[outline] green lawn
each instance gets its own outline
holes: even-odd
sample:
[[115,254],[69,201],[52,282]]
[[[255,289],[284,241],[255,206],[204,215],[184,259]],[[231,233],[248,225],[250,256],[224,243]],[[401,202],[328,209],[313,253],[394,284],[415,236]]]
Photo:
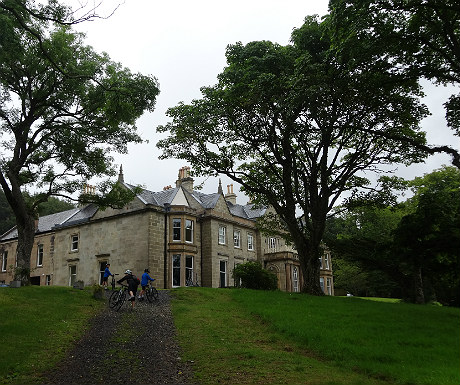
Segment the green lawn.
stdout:
[[16,289],[10,288],[0,288],[0,334],[1,338],[0,357],[0,384],[11,383],[22,384],[36,382],[40,373],[47,370],[60,359],[64,356],[65,350],[70,347],[74,340],[81,336],[88,324],[87,320],[105,305],[105,301],[97,301],[93,299],[91,290],[77,290],[65,287],[46,287],[30,286]]
[[242,290],[189,288],[174,290],[173,310],[186,360],[193,360],[198,380],[204,384],[219,383],[281,383],[348,384],[353,383],[460,384],[460,354],[459,309],[372,301],[350,297],[315,297],[298,294]]

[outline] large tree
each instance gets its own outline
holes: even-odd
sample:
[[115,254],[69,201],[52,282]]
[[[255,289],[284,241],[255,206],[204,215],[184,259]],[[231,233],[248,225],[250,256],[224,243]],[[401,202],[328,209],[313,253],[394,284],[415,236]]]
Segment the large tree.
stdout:
[[318,259],[327,216],[343,194],[370,185],[363,173],[379,170],[379,165],[420,160],[419,154],[399,142],[385,140],[371,131],[383,131],[407,136],[424,144],[424,135],[419,132],[418,122],[425,114],[425,108],[418,103],[419,87],[415,82],[391,71],[391,65],[382,60],[375,60],[377,56],[370,46],[358,44],[339,54],[331,48],[328,22],[320,23],[316,17],[307,17],[303,26],[292,33],[292,44],[282,46],[266,41],[253,42],[246,45],[239,43],[228,46],[226,54],[228,65],[218,77],[218,85],[202,88],[203,99],[193,101],[190,105],[180,104],[167,112],[173,121],[157,129],[170,135],[157,144],[163,151],[163,158],[179,158],[189,160],[196,175],[224,174],[239,184],[256,204],[273,206],[278,222],[298,252],[303,278],[303,292],[321,295]]
[[[334,45],[338,50],[364,40],[373,44],[374,49],[377,49],[385,60],[391,60],[394,70],[411,77],[428,79],[438,84],[460,86],[460,2],[455,0],[329,0],[330,14],[328,18],[331,24]],[[452,163],[460,169],[460,153],[457,148],[446,145],[428,145],[414,141],[410,138],[392,135],[391,139],[404,141],[429,154],[446,153],[452,156]],[[453,130],[455,135],[460,135],[460,92],[456,91],[445,104],[447,125]]]
[[[18,246],[17,259],[19,270],[28,268],[35,230],[35,221],[38,205],[52,196],[73,197],[75,192],[81,190],[84,182],[96,176],[101,178],[114,175],[111,152],[127,152],[127,144],[142,141],[136,131],[135,121],[146,110],[153,110],[156,97],[159,93],[158,84],[155,78],[132,73],[121,65],[110,60],[107,54],[98,54],[83,42],[84,36],[75,32],[61,22],[56,24],[47,17],[40,17],[42,8],[35,8],[34,3],[27,1],[3,0],[0,9],[0,125],[1,135],[0,184],[15,215],[18,232]],[[101,195],[93,197],[94,201],[105,204],[113,204],[122,202],[126,197],[120,189],[110,189],[111,184],[107,182],[103,186]],[[23,193],[29,186],[39,192],[30,199]]]

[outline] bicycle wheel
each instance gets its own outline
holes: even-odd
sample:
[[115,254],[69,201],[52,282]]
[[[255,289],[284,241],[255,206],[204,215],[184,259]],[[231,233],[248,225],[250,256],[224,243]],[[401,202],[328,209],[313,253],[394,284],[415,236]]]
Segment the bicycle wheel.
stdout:
[[124,290],[120,290],[119,293],[118,300],[114,308],[118,312],[124,303],[126,299],[126,291]]
[[108,304],[109,302],[109,306],[112,310],[117,305],[119,297],[120,291],[114,291],[109,298]]
[[146,295],[149,302],[154,302],[152,301],[157,300],[159,295],[157,290],[155,287],[151,287],[146,290]]

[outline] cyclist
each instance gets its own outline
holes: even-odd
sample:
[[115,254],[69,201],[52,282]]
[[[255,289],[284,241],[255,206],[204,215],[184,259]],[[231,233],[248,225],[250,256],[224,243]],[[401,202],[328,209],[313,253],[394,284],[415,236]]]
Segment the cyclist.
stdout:
[[131,271],[132,270],[127,269],[124,274],[126,275],[121,279],[117,281],[120,284],[125,281],[127,281],[128,286],[128,290],[130,297],[128,300],[131,301],[131,305],[134,309],[134,305],[138,286],[138,278],[133,275]]
[[149,283],[149,281],[153,281],[152,282],[156,279],[152,279],[149,275],[150,272],[149,269],[145,269],[143,274],[141,278],[141,285],[142,289],[140,293],[138,298],[141,300],[145,299],[144,298],[144,295]]
[[111,276],[115,276],[110,272],[109,267],[110,269],[110,265],[111,264],[107,263],[104,272],[103,280],[102,284],[106,291],[108,288],[108,277]]

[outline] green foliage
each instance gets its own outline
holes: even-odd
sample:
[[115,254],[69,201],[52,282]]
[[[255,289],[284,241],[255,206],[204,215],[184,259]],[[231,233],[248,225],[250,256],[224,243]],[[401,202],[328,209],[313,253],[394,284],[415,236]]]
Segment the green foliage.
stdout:
[[[402,78],[429,79],[438,84],[460,84],[460,52],[458,48],[460,43],[460,6],[458,0],[413,0],[409,1],[391,0],[331,0],[329,4],[330,14],[327,18],[330,24],[334,46],[339,53],[365,41],[370,51],[378,53],[376,60],[388,60],[395,73],[399,73]],[[447,125],[453,130],[455,135],[459,135],[460,93],[451,96],[445,105]],[[399,140],[409,143],[428,153],[444,152],[451,155],[455,166],[460,169],[460,153],[455,149],[447,145],[435,146],[427,146],[400,136]],[[368,59],[365,54],[362,60]]]
[[[374,207],[367,206],[355,207],[347,213],[329,223],[326,242],[337,254],[338,260],[343,259],[352,264],[353,268],[368,274],[380,271],[399,287],[401,297],[412,302],[421,302],[438,301],[444,304],[459,305],[460,237],[460,171],[453,167],[445,167],[408,182],[415,196],[394,207]],[[376,282],[373,278],[369,283],[372,288]],[[384,292],[378,291],[374,294],[385,296]],[[390,291],[389,295],[395,295],[396,291]],[[340,277],[340,261],[338,273]]]
[[[118,63],[112,61],[107,54],[96,53],[93,48],[84,44],[84,35],[72,30],[72,10],[52,0],[47,6],[37,5],[30,0],[18,1],[8,1],[0,2],[0,93],[2,101],[0,105],[0,124],[2,156],[0,160],[0,183],[9,204],[14,210],[18,232],[18,263],[27,266],[29,262],[34,229],[32,220],[37,216],[39,204],[46,201],[51,196],[64,196],[70,198],[91,178],[108,179],[116,174],[113,164],[112,152],[126,153],[129,144],[142,142],[135,125],[137,119],[146,111],[153,111],[159,90],[157,81],[154,77],[132,72]],[[98,200],[104,207],[122,205],[120,198],[126,203],[133,197],[128,194],[108,193]],[[31,185],[40,192],[35,200],[27,201],[24,191],[26,187]],[[101,192],[109,181],[105,180],[100,188]]]
[[[170,135],[156,144],[163,151],[162,158],[178,158],[188,160],[197,175],[223,174],[240,184],[255,204],[273,207],[297,251],[305,279],[304,291],[320,294],[318,256],[327,215],[344,193],[354,194],[371,184],[369,179],[358,176],[357,172],[378,170],[380,165],[398,162],[408,164],[422,160],[424,155],[404,143],[381,137],[382,131],[389,136],[397,134],[425,144],[425,134],[420,132],[419,122],[426,114],[426,108],[417,100],[422,93],[415,79],[400,77],[372,46],[368,40],[358,41],[338,52],[331,41],[332,33],[329,21],[321,22],[315,17],[307,17],[301,27],[294,30],[290,44],[283,46],[267,41],[259,41],[229,45],[226,52],[227,66],[219,76],[216,86],[201,88],[203,98],[168,109],[167,114],[172,121],[156,130]],[[297,220],[299,211],[303,218],[303,223]]]
[[245,263],[237,265],[233,270],[232,275],[236,282],[238,287],[248,288],[248,289],[271,290],[275,290],[278,288],[278,284],[276,275],[265,269],[263,269],[260,263],[250,261]]

